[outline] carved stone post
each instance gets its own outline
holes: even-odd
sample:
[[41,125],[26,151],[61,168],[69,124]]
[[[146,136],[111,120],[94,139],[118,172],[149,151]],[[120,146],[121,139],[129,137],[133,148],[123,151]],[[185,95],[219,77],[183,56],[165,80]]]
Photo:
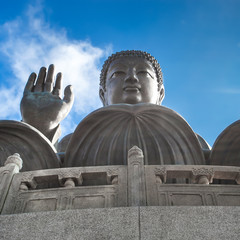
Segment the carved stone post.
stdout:
[[78,186],[82,185],[83,181],[82,177],[82,173],[78,170],[70,169],[72,170],[64,171],[59,171],[58,176],[59,181],[60,185],[68,188],[72,188],[76,186],[76,182]]
[[235,180],[238,185],[240,185],[240,172],[239,172]]
[[0,213],[1,213],[6,197],[14,174],[19,172],[19,171],[22,167],[22,159],[21,159],[19,154],[16,153],[8,157],[5,163],[5,166],[0,168]]
[[193,183],[202,184],[209,185],[207,184],[212,183],[214,175],[214,173],[213,168],[209,168],[205,167],[207,168],[193,168],[192,171],[192,181]]
[[128,206],[145,206],[146,204],[146,197],[145,180],[144,163],[143,158],[144,158],[142,150],[136,146],[133,146],[128,152]]

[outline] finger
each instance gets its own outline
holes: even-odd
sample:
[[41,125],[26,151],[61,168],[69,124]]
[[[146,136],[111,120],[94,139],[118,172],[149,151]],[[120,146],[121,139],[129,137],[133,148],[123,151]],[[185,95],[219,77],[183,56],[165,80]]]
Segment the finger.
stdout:
[[59,96],[61,95],[61,89],[62,77],[62,73],[58,73],[56,77],[56,80],[55,85],[53,90],[53,94]]
[[34,90],[34,92],[39,92],[43,91],[43,84],[45,79],[46,73],[46,68],[44,67],[42,67],[39,72],[38,76]]
[[64,96],[63,101],[66,101],[64,102],[68,103],[72,104],[74,99],[74,97],[73,90],[71,85],[69,85],[65,88],[64,92]]
[[44,85],[44,91],[49,92],[53,91],[52,90],[53,80],[54,69],[54,65],[52,64],[51,64],[48,69],[46,80],[45,84]]
[[32,72],[28,79],[27,83],[24,90],[24,94],[28,92],[33,90],[34,83],[36,78],[36,73],[33,72],[33,74]]

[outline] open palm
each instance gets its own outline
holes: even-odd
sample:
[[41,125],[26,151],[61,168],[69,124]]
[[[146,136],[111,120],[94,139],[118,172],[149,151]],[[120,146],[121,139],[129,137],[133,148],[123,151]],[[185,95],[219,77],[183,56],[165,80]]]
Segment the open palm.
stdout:
[[40,69],[38,77],[37,77],[36,73],[32,73],[29,78],[25,87],[23,97],[20,105],[22,117],[23,121],[35,127],[48,137],[50,131],[56,128],[59,124],[67,115],[71,109],[73,102],[74,97],[72,90],[72,86],[67,86],[64,91],[64,97],[62,100],[60,96],[61,92],[61,86],[62,74],[60,73],[57,74],[55,84],[53,80],[54,69],[54,65],[50,65],[47,73],[45,66]]

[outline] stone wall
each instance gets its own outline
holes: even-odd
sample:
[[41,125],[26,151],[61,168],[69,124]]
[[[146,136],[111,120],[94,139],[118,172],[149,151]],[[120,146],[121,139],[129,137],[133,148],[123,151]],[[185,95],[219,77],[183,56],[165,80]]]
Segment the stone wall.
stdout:
[[240,233],[240,226],[239,222],[240,216],[240,207],[226,207],[212,206],[188,207],[184,206],[178,207],[161,207],[138,207],[87,209],[58,211],[42,212],[7,215],[0,215],[0,239],[15,240],[21,239],[30,240],[34,239],[37,240],[61,239],[68,240],[74,239],[83,240],[122,239],[126,240],[137,239],[161,239],[168,240],[172,239],[176,240],[191,239],[197,240],[199,239],[224,240],[228,239],[235,240],[239,239]]
[[[10,156],[4,166],[0,168],[0,239],[23,239],[27,240],[58,239],[82,239],[86,240],[91,239],[166,239],[209,239],[213,240],[230,239],[239,239],[240,233],[240,167],[188,165],[166,165],[162,166],[154,165],[149,166],[143,165],[143,156],[138,149],[134,149],[134,154],[130,154],[128,166],[110,166],[63,168],[23,172],[18,173],[21,166],[21,160],[18,154]],[[210,184],[215,180],[230,180],[231,184],[227,185],[221,184]],[[173,179],[186,181],[183,183],[173,183],[168,181]]]

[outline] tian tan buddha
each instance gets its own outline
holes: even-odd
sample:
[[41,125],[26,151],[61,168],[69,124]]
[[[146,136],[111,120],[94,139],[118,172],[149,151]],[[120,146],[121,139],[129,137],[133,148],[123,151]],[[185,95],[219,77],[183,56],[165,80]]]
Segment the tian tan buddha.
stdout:
[[[131,50],[118,52],[110,56],[105,62],[101,70],[99,94],[103,107],[92,112],[81,121],[73,133],[65,137],[59,142],[61,121],[66,117],[72,106],[74,98],[71,85],[65,88],[63,100],[60,96],[62,74],[58,73],[54,84],[54,66],[50,65],[48,71],[42,66],[38,76],[34,73],[31,74],[26,85],[21,103],[22,122],[10,121],[1,121],[0,126],[1,139],[0,146],[3,150],[1,154],[1,165],[9,154],[17,152],[21,155],[24,162],[23,171],[41,169],[61,167],[116,165],[127,165],[127,151],[134,146],[138,146],[144,152],[144,165],[179,165],[183,164],[198,165],[212,164],[219,165],[239,165],[235,157],[231,157],[226,149],[229,148],[229,138],[234,146],[233,136],[238,131],[235,123],[235,128],[227,129],[226,134],[221,134],[215,143],[212,152],[204,139],[197,135],[180,115],[171,109],[161,106],[165,94],[162,73],[160,66],[156,59],[147,52]],[[223,152],[229,155],[223,159]],[[61,154],[57,153],[56,148]]]

